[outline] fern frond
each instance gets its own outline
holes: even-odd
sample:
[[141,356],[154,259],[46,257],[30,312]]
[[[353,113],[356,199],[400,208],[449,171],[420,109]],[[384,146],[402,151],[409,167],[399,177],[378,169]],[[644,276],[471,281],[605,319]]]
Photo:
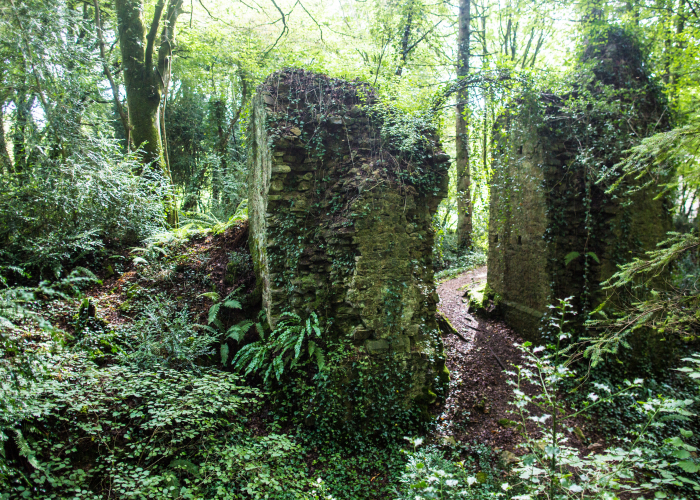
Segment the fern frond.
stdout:
[[236,300],[230,299],[232,300],[227,300],[223,303],[224,307],[226,307],[232,309],[242,309],[242,306],[240,302]]
[[208,319],[208,323],[211,324],[216,320],[221,304],[222,303],[215,303],[209,310]]

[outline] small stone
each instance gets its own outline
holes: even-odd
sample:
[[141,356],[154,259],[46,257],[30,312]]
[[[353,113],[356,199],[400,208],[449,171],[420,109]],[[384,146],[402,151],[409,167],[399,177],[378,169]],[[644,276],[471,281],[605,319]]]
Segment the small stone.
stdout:
[[271,167],[271,172],[274,173],[287,173],[291,172],[291,168],[287,165],[278,165]]
[[456,439],[452,436],[443,436],[442,439],[442,444],[445,446],[455,446],[458,444],[457,443]]
[[365,346],[369,354],[375,354],[381,352],[387,351],[389,348],[389,343],[384,339],[380,339],[378,340],[368,340],[365,342]]
[[501,454],[501,459],[502,459],[504,463],[509,464],[517,463],[519,461],[519,457],[513,453],[506,450]]
[[276,179],[271,182],[271,190],[276,191],[282,191],[284,187],[283,182],[281,179]]

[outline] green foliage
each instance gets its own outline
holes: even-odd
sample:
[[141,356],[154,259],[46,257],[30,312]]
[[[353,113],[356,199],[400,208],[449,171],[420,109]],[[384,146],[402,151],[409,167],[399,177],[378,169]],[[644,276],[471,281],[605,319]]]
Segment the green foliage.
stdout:
[[[274,467],[285,456],[299,449],[288,438],[273,435],[263,438],[250,437],[244,430],[245,414],[256,407],[260,392],[242,387],[235,375],[214,371],[192,372],[161,368],[151,370],[128,366],[112,365],[99,370],[78,356],[71,359],[71,369],[60,378],[50,375],[16,389],[5,386],[10,392],[22,391],[22,416],[27,420],[21,435],[15,426],[20,422],[2,419],[2,437],[7,455],[8,440],[18,442],[22,456],[30,457],[28,470],[9,458],[2,459],[2,475],[0,479],[5,498],[50,498],[79,495],[94,499],[110,489],[118,498],[183,496],[187,498],[233,498],[246,491],[254,497],[280,489],[287,477],[284,468]],[[87,460],[91,466],[85,470],[79,466]]]
[[[594,366],[601,362],[606,355],[616,355],[622,347],[631,348],[628,339],[635,331],[647,331],[656,335],[689,341],[695,338],[700,327],[697,312],[700,308],[699,293],[696,283],[697,269],[694,261],[700,241],[695,233],[670,233],[667,240],[659,244],[659,249],[647,253],[647,259],[636,259],[623,265],[604,285],[609,292],[608,298],[597,308],[588,324],[592,328],[603,330],[603,334],[596,337],[584,339],[589,343],[585,352]],[[620,300],[620,296],[634,297],[634,300]],[[684,259],[690,259],[690,266],[684,265]]]
[[489,447],[477,444],[471,449],[462,450],[469,453],[466,459],[461,460],[456,450],[446,452],[433,445],[420,448],[423,438],[409,440],[414,444],[414,450],[407,452],[408,458],[405,470],[400,479],[401,489],[397,499],[404,500],[437,499],[441,500],[462,499],[470,499],[477,500],[502,496],[502,492],[509,488],[508,483],[502,480],[504,468],[493,456]]
[[[246,374],[256,372],[261,374],[265,383],[273,376],[280,381],[286,369],[292,369],[305,358],[314,359],[318,369],[323,369],[325,362],[325,356],[321,346],[318,342],[322,332],[317,315],[313,311],[304,322],[297,314],[285,312],[281,316],[274,330],[266,335],[262,328],[257,328],[261,339],[245,346],[237,353],[233,360],[233,367]],[[233,334],[239,334],[243,329],[237,326]]]
[[155,369],[160,366],[171,368],[195,368],[199,359],[214,354],[214,345],[217,340],[216,336],[206,330],[191,322],[191,316],[187,309],[178,310],[175,303],[162,294],[147,298],[140,308],[134,322],[123,329],[124,341],[127,347],[123,356],[125,362],[144,369]]
[[[689,473],[696,465],[684,461],[695,448],[682,440],[692,436],[693,432],[681,429],[680,436],[668,436],[659,444],[651,430],[664,428],[668,420],[688,421],[695,415],[688,410],[693,400],[675,400],[658,396],[646,401],[634,402],[634,408],[644,417],[640,423],[629,431],[630,438],[618,436],[619,445],[600,453],[595,453],[582,457],[576,449],[568,445],[563,430],[568,427],[567,421],[615,398],[641,387],[643,380],[627,381],[616,391],[603,384],[595,384],[597,391],[591,392],[579,411],[570,412],[556,393],[564,380],[575,375],[564,356],[560,343],[571,338],[567,316],[571,307],[567,298],[557,305],[551,321],[559,339],[555,345],[527,349],[532,344],[526,343],[521,347],[526,362],[508,375],[513,378],[509,381],[514,387],[514,414],[518,415],[524,440],[520,446],[530,450],[514,469],[527,493],[512,498],[524,500],[535,498],[609,498],[622,492],[637,494],[656,491],[656,497],[664,497],[670,488],[687,485],[700,492],[700,484],[678,472],[675,466]],[[528,431],[526,424],[528,420],[535,422],[536,432]],[[533,395],[523,389],[525,383],[537,389]]]
[[700,354],[695,353],[690,357],[682,359],[687,362],[692,363],[692,365],[684,367],[677,369],[680,371],[688,374],[688,376],[699,384],[700,384]]
[[153,176],[138,176],[133,173],[137,164],[134,155],[122,155],[114,142],[101,139],[87,141],[85,149],[76,150],[67,159],[53,161],[46,159],[27,172],[10,176],[0,176],[0,262],[4,265],[19,266],[54,279],[103,247],[107,240],[137,241],[162,228],[162,205],[160,200],[165,190],[162,180]]

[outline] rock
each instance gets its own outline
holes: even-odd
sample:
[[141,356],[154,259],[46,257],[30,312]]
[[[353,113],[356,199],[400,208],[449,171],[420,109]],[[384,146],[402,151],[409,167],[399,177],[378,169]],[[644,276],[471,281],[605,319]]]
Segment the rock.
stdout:
[[367,340],[365,343],[365,347],[370,354],[374,354],[382,352],[388,351],[389,347],[390,347],[388,341],[384,339],[377,340]]
[[442,335],[446,336],[450,334],[459,335],[455,327],[451,323],[449,319],[443,312],[438,309],[436,312],[435,316],[437,323]]
[[290,130],[290,132],[296,136],[300,136],[301,134],[301,130],[297,127],[292,127]]
[[452,436],[443,436],[442,439],[442,443],[444,446],[448,446],[452,447],[457,445],[457,443],[456,439]]
[[513,453],[506,450],[506,451],[502,451],[501,458],[505,464],[512,464],[516,463],[520,460],[518,456]]
[[587,447],[588,450],[593,451],[599,450],[603,448],[603,444],[598,442],[592,444]]

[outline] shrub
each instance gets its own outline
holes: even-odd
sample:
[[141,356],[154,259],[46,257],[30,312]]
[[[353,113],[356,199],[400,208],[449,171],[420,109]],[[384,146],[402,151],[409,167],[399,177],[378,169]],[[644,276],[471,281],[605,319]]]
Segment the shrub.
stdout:
[[214,345],[219,339],[207,329],[192,323],[188,309],[177,310],[175,303],[162,294],[147,298],[134,323],[124,328],[124,333],[128,347],[123,357],[125,362],[134,364],[139,368],[154,369],[161,366],[175,368],[194,368],[200,358],[214,354]]
[[76,150],[64,160],[46,159],[23,172],[0,176],[0,265],[20,266],[44,276],[55,278],[61,276],[66,268],[103,247],[107,241],[124,240],[136,241],[162,228],[164,219],[162,202],[167,184],[163,179],[150,171],[140,176],[135,174],[140,168],[135,154],[122,155],[116,142],[100,138],[94,138],[86,141],[85,147]]

